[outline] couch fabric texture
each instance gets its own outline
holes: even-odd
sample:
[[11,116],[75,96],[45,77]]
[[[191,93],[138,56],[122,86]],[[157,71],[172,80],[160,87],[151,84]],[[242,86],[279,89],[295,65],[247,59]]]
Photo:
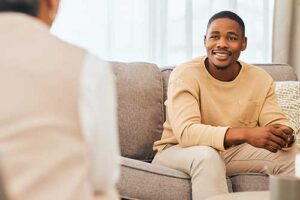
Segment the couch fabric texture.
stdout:
[[[119,133],[121,152],[121,178],[118,184],[119,193],[123,199],[151,199],[176,200],[191,199],[191,186],[190,177],[185,173],[172,169],[152,164],[151,161],[156,153],[152,149],[153,142],[160,139],[165,119],[165,108],[163,103],[166,99],[168,80],[170,74],[174,67],[167,67],[160,69],[156,65],[148,63],[129,63],[111,62],[116,77],[118,96],[118,104]],[[230,192],[245,191],[268,190],[268,176],[264,174],[237,174],[227,178],[228,187]],[[277,81],[297,81],[297,76],[289,65],[273,64],[266,65],[255,65],[263,68]]]

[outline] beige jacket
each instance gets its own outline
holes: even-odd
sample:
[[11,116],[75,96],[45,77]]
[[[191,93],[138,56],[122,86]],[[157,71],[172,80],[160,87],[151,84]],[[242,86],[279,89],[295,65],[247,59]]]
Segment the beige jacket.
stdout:
[[[0,117],[0,167],[9,199],[36,200],[46,199],[53,200],[75,200],[96,199],[95,190],[89,178],[89,172],[90,166],[88,148],[84,136],[81,131],[80,118],[78,109],[80,88],[80,73],[87,53],[83,50],[63,42],[49,34],[48,28],[41,22],[28,16],[20,14],[2,13],[0,17],[0,42],[1,46],[0,63],[0,88],[1,94]],[[101,190],[97,193],[101,196]]]

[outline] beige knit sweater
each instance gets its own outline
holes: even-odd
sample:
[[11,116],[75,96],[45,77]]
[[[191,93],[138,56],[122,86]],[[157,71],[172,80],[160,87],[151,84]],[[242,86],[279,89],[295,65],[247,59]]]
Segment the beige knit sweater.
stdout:
[[178,144],[183,147],[199,145],[205,145],[210,146],[218,150],[224,150],[224,137],[226,132],[229,127],[254,127],[277,123],[290,126],[288,119],[283,113],[277,103],[276,96],[274,90],[274,83],[271,77],[263,70],[254,66],[241,62],[242,68],[239,74],[233,81],[227,82],[220,81],[211,76],[205,67],[204,63],[205,57],[199,57],[177,67],[171,74],[169,80],[167,101],[165,102],[167,113],[167,118],[164,124],[164,129],[161,140],[154,142],[154,149],[160,151],[167,144]]

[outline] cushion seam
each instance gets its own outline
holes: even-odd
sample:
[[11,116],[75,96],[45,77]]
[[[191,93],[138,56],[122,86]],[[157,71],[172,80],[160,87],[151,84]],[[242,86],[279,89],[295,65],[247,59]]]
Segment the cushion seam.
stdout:
[[123,164],[121,164],[121,166],[126,167],[131,169],[135,169],[137,170],[146,172],[158,175],[161,175],[173,178],[176,178],[186,180],[190,180],[190,178],[186,177],[178,177],[174,175],[167,174],[163,174],[158,172],[155,172],[139,168],[125,165]]

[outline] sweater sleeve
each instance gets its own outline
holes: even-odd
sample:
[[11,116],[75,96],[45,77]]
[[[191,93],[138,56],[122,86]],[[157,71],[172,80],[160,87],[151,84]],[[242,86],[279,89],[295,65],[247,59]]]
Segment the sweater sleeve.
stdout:
[[195,81],[191,81],[191,79],[182,79],[173,77],[169,82],[168,93],[167,110],[170,123],[174,134],[178,142],[181,147],[186,147],[200,145],[206,146],[210,146],[218,150],[224,150],[224,138],[228,127],[219,127],[203,124],[201,122],[201,118],[200,101],[201,103],[200,94],[200,89],[199,84]]
[[118,140],[116,96],[114,77],[110,67],[107,63],[99,60],[95,56],[87,55],[82,72],[81,78],[80,103],[80,117],[82,129],[88,148],[90,167],[89,172],[91,184],[96,192],[105,192],[115,187],[119,177],[120,172],[119,165],[119,151]]
[[278,104],[276,95],[275,90],[275,84],[276,83],[272,82],[262,107],[259,117],[259,125],[262,126],[266,126],[270,124],[280,124],[285,125],[291,127],[291,125],[287,117],[282,111],[279,105]]

